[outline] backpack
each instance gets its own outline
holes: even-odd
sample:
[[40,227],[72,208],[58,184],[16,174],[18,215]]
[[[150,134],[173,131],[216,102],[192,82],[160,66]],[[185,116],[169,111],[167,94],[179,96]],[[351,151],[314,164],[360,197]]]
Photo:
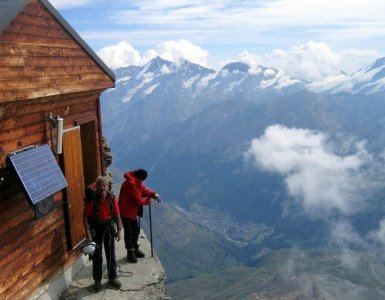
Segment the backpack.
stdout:
[[86,187],[85,192],[85,202],[94,201],[97,191],[96,184],[97,183],[93,182]]

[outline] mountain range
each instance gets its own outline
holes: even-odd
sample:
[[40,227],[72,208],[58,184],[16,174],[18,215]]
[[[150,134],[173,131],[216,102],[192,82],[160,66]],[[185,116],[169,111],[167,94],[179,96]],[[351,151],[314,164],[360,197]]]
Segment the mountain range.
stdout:
[[[150,175],[146,183],[161,194],[165,201],[165,210],[158,213],[165,221],[159,223],[158,232],[176,232],[178,228],[185,228],[177,241],[159,233],[157,237],[158,251],[172,284],[180,289],[183,278],[193,276],[200,280],[199,273],[235,266],[259,267],[266,262],[265,258],[283,249],[297,248],[304,249],[350,249],[375,252],[377,248],[368,246],[367,237],[377,229],[382,219],[385,175],[382,171],[385,142],[385,58],[380,58],[368,67],[348,75],[344,73],[318,82],[307,82],[298,78],[291,78],[279,70],[262,66],[252,67],[240,62],[228,63],[219,72],[183,60],[173,63],[157,57],[142,67],[132,66],[117,70],[116,87],[102,94],[103,131],[109,142],[114,156],[113,167],[123,172],[129,169],[146,168]],[[280,153],[271,161],[256,158],[257,164],[252,163],[248,155],[255,141],[259,145],[273,145],[277,147],[257,155]],[[341,227],[353,237],[340,242],[335,236]],[[282,169],[288,162],[293,163],[293,152],[302,154],[290,170]],[[326,191],[324,199],[313,194]],[[206,260],[197,259],[205,253],[209,256]],[[296,141],[300,135],[305,135],[304,141]],[[293,185],[293,179],[306,181]],[[335,192],[337,196],[329,201],[329,195]],[[315,294],[328,295],[323,289]],[[295,294],[285,289],[284,294]],[[366,242],[357,242],[359,236]],[[283,163],[273,164],[281,158]],[[268,138],[273,130],[276,135]],[[120,175],[114,180],[122,181]]]
[[[138,143],[146,142],[153,133],[186,120],[214,104],[232,100],[240,102],[245,101],[260,103],[287,96],[303,91],[307,91],[327,96],[345,93],[352,95],[381,96],[385,90],[385,58],[380,58],[371,65],[350,75],[343,73],[338,76],[330,77],[318,82],[309,83],[297,78],[290,78],[281,71],[260,66],[252,69],[246,64],[239,62],[230,63],[224,66],[219,72],[182,60],[177,64],[162,59],[158,57],[141,67],[135,66],[118,69],[116,87],[105,92],[102,97],[102,109],[105,135],[111,140],[115,138],[123,138],[126,132],[131,139],[130,146],[133,150]],[[136,130],[136,126],[140,126],[140,131]],[[115,152],[121,151],[115,147]]]

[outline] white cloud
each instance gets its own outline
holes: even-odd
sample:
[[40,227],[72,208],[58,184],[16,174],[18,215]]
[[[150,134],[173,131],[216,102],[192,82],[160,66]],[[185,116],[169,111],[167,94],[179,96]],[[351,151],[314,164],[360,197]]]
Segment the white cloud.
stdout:
[[349,25],[361,23],[367,23],[379,21],[382,22],[383,18],[382,13],[385,8],[385,3],[381,0],[369,0],[364,3],[360,0],[340,0],[336,1],[332,0],[315,0],[311,1],[301,0],[280,0],[276,1],[267,1],[259,15],[272,18],[272,22],[279,22],[289,24],[295,23],[321,25],[326,25],[331,23],[336,24],[344,24]]
[[192,22],[204,20],[204,24],[212,26],[216,24],[225,25],[229,27],[251,26],[259,25],[263,28],[274,28],[283,26],[290,27],[301,25],[306,26],[330,26],[330,24],[357,26],[368,25],[383,24],[383,17],[382,13],[385,9],[385,3],[381,0],[367,0],[363,6],[362,0],[341,0],[337,1],[329,0],[315,0],[311,1],[303,0],[245,1],[216,0],[206,1],[199,0],[169,1],[162,0],[154,1],[142,1],[136,0],[132,1],[141,13],[131,9],[122,10],[118,20],[122,22],[165,24],[176,21],[185,22]]
[[191,62],[199,64],[203,66],[207,65],[208,52],[198,46],[193,44],[187,40],[180,40],[178,41],[167,41],[161,44],[155,49],[150,49],[143,55],[137,50],[132,47],[128,42],[122,41],[116,45],[105,47],[99,50],[98,54],[105,63],[114,69],[121,67],[126,67],[130,65],[143,65],[152,59],[158,56],[164,59],[178,64],[183,58]]
[[162,44],[157,47],[159,48],[152,50],[158,55],[164,59],[177,63],[183,58],[191,62],[196,63],[203,66],[207,66],[207,61],[208,53],[207,51],[185,39],[183,39],[176,41],[167,41]]
[[238,55],[241,61],[249,65],[250,68],[249,71],[250,74],[259,74],[262,70],[262,68],[260,66],[262,62],[262,58],[258,55],[252,54],[247,51],[244,51],[239,54]]
[[121,67],[126,67],[130,65],[142,65],[143,61],[139,52],[132,47],[129,43],[123,41],[119,43],[119,44],[102,48],[98,52],[98,54],[103,61],[110,67],[114,69]]
[[332,51],[326,43],[316,43],[311,41],[299,46],[292,47],[289,51],[277,50],[266,56],[269,66],[275,67],[283,70],[292,76],[313,81],[323,78],[330,75],[335,75],[340,73],[341,62],[339,55]]
[[[367,0],[364,5],[362,0],[311,0],[278,0],[264,1],[214,0],[207,1],[199,0],[135,0],[131,1],[119,0],[112,1],[100,0],[51,0],[59,8],[89,4],[93,6],[93,11],[104,12],[92,14],[92,18],[82,18],[82,8],[77,12],[73,11],[67,16],[74,25],[79,27],[79,32],[88,40],[99,48],[108,44],[112,45],[124,40],[141,49],[148,49],[169,40],[181,42],[188,37],[189,41],[218,56],[212,64],[234,57],[240,49],[250,51],[249,56],[262,57],[263,54],[252,54],[258,49],[265,49],[266,53],[278,48],[283,49],[264,56],[259,62],[268,67],[283,69],[287,75],[294,75],[311,80],[338,75],[340,68],[349,73],[354,71],[364,63],[370,62],[366,59],[382,56],[378,52],[361,50],[376,48],[380,51],[384,51],[385,23],[383,16],[385,9],[385,0]],[[200,56],[188,54],[204,65],[207,55],[202,52]],[[337,49],[357,49],[344,51],[331,51],[329,47]],[[300,69],[289,65],[301,62]],[[306,43],[311,40],[326,43]],[[167,51],[167,55],[173,59],[174,55]],[[300,46],[289,48],[294,45]]]
[[371,231],[368,235],[369,239],[373,240],[374,241],[378,244],[379,244],[383,247],[385,247],[385,219],[383,219],[379,222],[378,229],[376,230]]
[[333,82],[341,78],[342,72],[350,73],[359,69],[374,61],[379,55],[376,51],[370,50],[367,51],[350,49],[341,51],[333,51],[327,43],[309,41],[309,42],[296,46],[291,47],[289,50],[276,49],[262,56],[249,53],[248,51],[244,51],[238,54],[240,60],[248,64],[254,70],[258,70],[259,65],[270,67],[283,71],[289,76],[309,81],[316,81],[327,80],[323,84]]
[[248,40],[255,38],[261,33],[276,35],[278,31],[282,31],[281,39],[285,39],[294,32],[300,36],[304,34],[336,40],[344,39],[349,40],[370,37],[383,37],[385,32],[385,20],[382,15],[385,10],[385,3],[381,0],[367,0],[363,6],[362,0],[341,0],[337,1],[331,0],[282,0],[260,1],[215,0],[207,1],[191,1],[187,0],[181,1],[142,1],[134,0],[135,9],[124,7],[119,9],[112,17],[115,22],[126,24],[145,24],[157,28],[160,24],[167,28],[173,27],[176,31],[185,28],[193,28],[198,31],[209,40],[215,38],[216,42],[230,36],[233,41]]
[[372,161],[372,157],[365,148],[365,143],[359,142],[353,144],[354,153],[344,156],[337,154],[327,136],[319,132],[303,129],[289,128],[279,125],[268,126],[260,138],[253,139],[245,157],[257,167],[266,170],[277,173],[283,176],[286,184],[288,193],[301,204],[306,212],[314,216],[324,216],[335,210],[348,215],[356,212],[364,205],[363,196],[367,182],[360,172],[361,168]]
[[[366,240],[355,230],[349,221],[345,219],[342,219],[337,221],[330,224],[331,228],[331,235],[332,241],[340,247],[349,249],[353,246],[368,247]],[[347,260],[350,261],[350,259]]]

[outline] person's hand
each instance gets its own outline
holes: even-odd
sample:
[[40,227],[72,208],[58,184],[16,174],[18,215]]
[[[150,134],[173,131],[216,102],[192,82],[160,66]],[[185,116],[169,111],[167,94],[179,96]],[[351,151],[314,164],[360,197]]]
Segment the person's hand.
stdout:
[[118,230],[115,235],[116,240],[119,242],[121,239],[121,230]]
[[154,198],[155,202],[156,200],[159,204],[162,200],[159,194],[156,193]]

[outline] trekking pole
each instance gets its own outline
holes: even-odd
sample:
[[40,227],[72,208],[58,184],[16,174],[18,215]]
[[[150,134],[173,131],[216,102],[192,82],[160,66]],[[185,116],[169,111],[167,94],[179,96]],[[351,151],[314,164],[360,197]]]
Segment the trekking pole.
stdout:
[[151,207],[151,203],[150,201],[149,208],[149,213],[150,229],[150,239],[151,253],[151,257],[153,257],[153,245],[152,230],[152,218]]

